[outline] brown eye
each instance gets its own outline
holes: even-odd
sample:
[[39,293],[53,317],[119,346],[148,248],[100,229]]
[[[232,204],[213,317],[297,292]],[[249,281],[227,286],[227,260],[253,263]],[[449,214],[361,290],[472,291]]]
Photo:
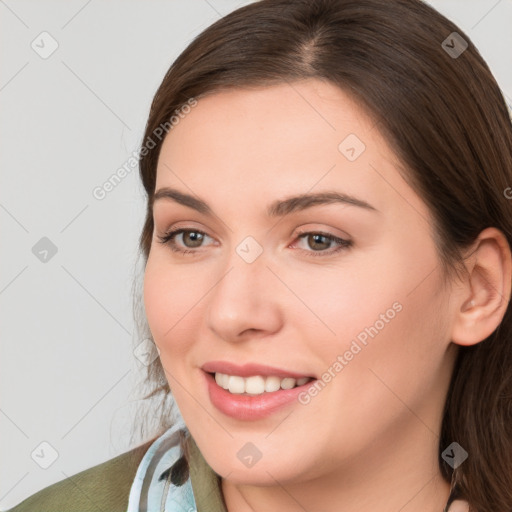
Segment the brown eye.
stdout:
[[180,253],[194,253],[193,249],[201,247],[205,238],[211,238],[205,233],[201,231],[193,229],[177,229],[168,232],[163,236],[158,236],[159,242],[167,245],[175,252]]
[[320,234],[308,234],[306,239],[308,243],[309,247],[315,250],[320,250],[329,249],[331,244],[333,240],[324,235]]
[[200,232],[196,231],[182,231],[182,240],[185,246],[188,247],[195,248],[200,246],[205,236]]
[[[351,247],[353,242],[350,240],[346,240],[327,233],[315,232],[306,232],[298,235],[298,240],[306,242],[301,249],[312,256],[328,256]],[[337,247],[333,247],[333,245],[337,245]]]

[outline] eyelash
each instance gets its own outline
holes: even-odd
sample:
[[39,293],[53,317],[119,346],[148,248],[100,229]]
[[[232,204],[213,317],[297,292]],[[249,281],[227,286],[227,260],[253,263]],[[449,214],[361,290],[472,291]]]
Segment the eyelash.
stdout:
[[[340,245],[334,250],[317,251],[301,250],[313,257],[326,257],[347,249],[351,247],[353,243],[351,240],[342,239],[331,234],[318,231],[305,231],[297,234],[297,238],[301,238],[310,235],[320,235],[333,242],[336,242]],[[180,249],[176,247],[175,236],[181,233],[189,232],[198,233],[205,236],[210,236],[206,233],[197,229],[191,229],[179,228],[168,232],[163,236],[158,236],[159,243],[166,244],[174,252],[182,254],[194,254],[198,252],[190,249]]]

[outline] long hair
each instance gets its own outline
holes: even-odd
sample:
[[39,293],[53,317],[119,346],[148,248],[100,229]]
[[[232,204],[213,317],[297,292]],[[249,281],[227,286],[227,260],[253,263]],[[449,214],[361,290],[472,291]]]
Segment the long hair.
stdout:
[[[377,123],[378,129],[401,162],[403,177],[428,206],[435,220],[435,244],[446,276],[457,275],[463,270],[461,254],[485,227],[494,226],[502,231],[512,246],[512,127],[510,115],[502,93],[483,58],[462,30],[421,0],[261,0],[231,12],[198,35],[170,67],[154,97],[144,135],[145,150],[140,153],[140,176],[147,195],[147,212],[139,243],[144,267],[148,257],[153,233],[152,200],[155,189],[157,163],[162,142],[162,126],[168,133],[186,104],[213,93],[232,88],[252,88],[313,78],[328,81],[343,90]],[[457,491],[476,512],[510,512],[512,508],[512,315],[510,302],[500,326],[486,339],[473,346],[459,348],[445,404],[439,444],[439,466],[444,479],[457,482]],[[159,399],[160,423],[156,437],[169,426],[170,390],[158,358],[148,369],[147,382],[153,387],[147,396]],[[455,471],[441,457],[442,450],[456,440],[470,455]],[[134,299],[144,337],[151,337],[144,318],[140,288]]]

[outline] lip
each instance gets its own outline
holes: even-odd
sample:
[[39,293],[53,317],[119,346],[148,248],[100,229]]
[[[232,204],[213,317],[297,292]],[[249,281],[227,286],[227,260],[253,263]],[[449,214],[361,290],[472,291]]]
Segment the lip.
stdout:
[[[265,393],[258,395],[232,394],[217,384],[213,375],[205,369],[211,368],[209,364],[202,367],[210,400],[213,406],[223,414],[235,419],[245,421],[253,421],[265,418],[280,410],[293,405],[298,405],[298,395],[306,390],[314,381],[310,381],[303,385],[285,390],[281,389],[277,391]],[[222,365],[223,371],[216,364],[217,372],[244,377],[255,375],[267,376],[272,375],[298,378],[307,376],[275,369],[258,365],[248,365],[241,367],[235,365],[229,365],[229,369]],[[241,368],[245,375],[239,374]],[[266,368],[264,373],[261,368]]]
[[236,364],[224,361],[211,361],[206,363],[202,367],[202,371],[209,373],[220,373],[244,377],[256,376],[257,375],[265,377],[270,376],[276,376],[282,378],[288,377],[297,379],[305,377],[315,378],[311,375],[303,374],[265,365],[254,363],[248,363],[244,365],[236,365]]

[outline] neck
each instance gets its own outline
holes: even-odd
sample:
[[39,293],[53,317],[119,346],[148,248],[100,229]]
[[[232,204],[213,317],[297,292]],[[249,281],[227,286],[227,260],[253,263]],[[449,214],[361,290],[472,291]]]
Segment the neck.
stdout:
[[[395,429],[365,449],[365,453],[359,453],[356,458],[333,471],[310,480],[306,477],[296,481],[277,481],[275,486],[263,486],[235,483],[223,478],[222,489],[228,512],[300,512],[318,510],[329,512],[443,512],[450,493],[450,485],[442,478],[438,463],[438,436],[411,414],[410,423],[405,430]],[[401,432],[400,439],[396,439],[396,431]]]

